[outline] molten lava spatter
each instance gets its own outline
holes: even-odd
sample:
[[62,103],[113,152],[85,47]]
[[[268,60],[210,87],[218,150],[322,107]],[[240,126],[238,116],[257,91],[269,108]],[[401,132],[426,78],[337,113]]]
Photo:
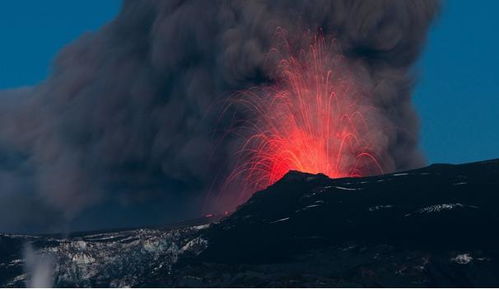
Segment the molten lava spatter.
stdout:
[[242,92],[235,102],[246,110],[250,116],[238,133],[245,139],[237,153],[238,161],[233,171],[228,177],[222,190],[236,191],[239,201],[244,201],[256,190],[262,189],[278,180],[291,170],[296,170],[309,173],[322,173],[334,178],[363,176],[383,172],[373,151],[373,145],[368,136],[371,128],[367,117],[373,109],[369,104],[369,94],[363,90],[359,80],[350,72],[346,59],[336,52],[333,41],[327,42],[324,37],[318,36],[313,38],[308,48],[293,53],[292,45],[285,41],[283,47],[272,51],[279,57],[275,84],[268,87],[258,87]]

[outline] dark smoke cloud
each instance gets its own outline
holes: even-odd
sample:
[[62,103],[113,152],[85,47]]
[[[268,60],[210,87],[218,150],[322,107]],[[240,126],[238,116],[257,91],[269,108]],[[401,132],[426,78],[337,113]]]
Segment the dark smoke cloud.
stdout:
[[[352,0],[321,0],[223,1],[187,0],[155,1],[124,1],[120,14],[111,22],[95,33],[85,34],[62,50],[55,61],[52,74],[42,83],[34,87],[1,92],[0,121],[0,212],[9,216],[9,221],[0,221],[0,230],[13,230],[14,223],[21,230],[49,230],[54,226],[92,213],[94,221],[79,220],[82,229],[94,226],[127,225],[133,224],[125,218],[154,204],[155,208],[146,219],[137,222],[162,222],[173,216],[186,216],[197,211],[201,197],[217,176],[230,168],[235,141],[232,137],[222,138],[220,124],[230,126],[231,117],[219,115],[221,103],[235,91],[272,81],[273,68],[266,59],[276,27],[283,27],[298,43],[304,31],[321,29],[325,34],[334,34],[344,54],[362,75],[366,86],[372,90],[372,101],[385,117],[385,123],[379,127],[379,138],[387,149],[381,153],[386,170],[404,169],[423,165],[423,160],[417,148],[418,122],[410,98],[412,84],[411,67],[421,51],[429,25],[439,7],[437,0],[380,0],[376,1]],[[110,215],[124,217],[125,221],[108,221]]]

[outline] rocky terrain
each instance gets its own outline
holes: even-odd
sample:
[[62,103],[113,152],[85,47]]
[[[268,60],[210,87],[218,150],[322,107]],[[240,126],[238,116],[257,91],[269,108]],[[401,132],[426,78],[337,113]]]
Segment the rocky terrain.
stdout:
[[161,286],[200,287],[237,287],[241,286],[262,287],[304,287],[308,286],[375,287],[408,287],[499,286],[499,160],[459,165],[438,164],[417,170],[364,178],[331,179],[321,174],[313,175],[296,172],[290,172],[278,182],[265,190],[255,193],[251,199],[226,218],[207,218],[165,229],[144,229],[74,234],[66,237],[48,236],[0,235],[0,287],[19,287],[30,285],[89,287]]

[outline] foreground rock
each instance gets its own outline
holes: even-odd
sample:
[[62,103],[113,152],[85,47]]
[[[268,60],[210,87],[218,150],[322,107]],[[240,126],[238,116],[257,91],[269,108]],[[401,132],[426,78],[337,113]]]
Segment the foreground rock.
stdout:
[[375,177],[333,180],[325,176],[290,172],[281,180],[264,191],[258,192],[232,215],[220,221],[202,220],[193,225],[186,225],[164,230],[149,229],[74,235],[70,237],[0,235],[0,286],[22,286],[46,275],[36,276],[49,270],[50,282],[57,286],[180,286],[185,287],[208,286],[288,286],[292,287],[313,286],[369,287],[382,286],[410,287],[425,286],[499,286],[499,160],[461,165],[433,165],[427,168]]

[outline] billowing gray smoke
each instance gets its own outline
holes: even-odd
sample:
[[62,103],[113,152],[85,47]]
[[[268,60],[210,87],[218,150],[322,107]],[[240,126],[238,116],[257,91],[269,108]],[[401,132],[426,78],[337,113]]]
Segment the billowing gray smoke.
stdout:
[[388,171],[420,166],[424,162],[417,148],[418,134],[418,120],[412,107],[410,96],[412,84],[411,66],[419,55],[430,23],[438,9],[438,2],[431,0],[313,0],[271,0],[267,1],[225,0],[206,1],[202,0],[138,1],[124,1],[121,13],[114,20],[97,32],[84,35],[61,51],[54,64],[53,73],[42,83],[34,87],[1,92],[0,126],[0,230],[61,230],[60,225],[73,220],[70,229],[169,221],[173,215],[182,217],[198,212],[201,197],[218,176],[227,172],[233,163],[234,137],[223,137],[225,127],[231,127],[231,114],[220,116],[219,108],[235,91],[272,82],[272,66],[264,59],[272,44],[276,27],[283,27],[292,37],[297,37],[307,30],[335,35],[343,54],[363,70],[366,87],[371,90],[374,104],[386,117],[388,124],[379,127],[379,134],[387,149],[382,154],[383,167]]

